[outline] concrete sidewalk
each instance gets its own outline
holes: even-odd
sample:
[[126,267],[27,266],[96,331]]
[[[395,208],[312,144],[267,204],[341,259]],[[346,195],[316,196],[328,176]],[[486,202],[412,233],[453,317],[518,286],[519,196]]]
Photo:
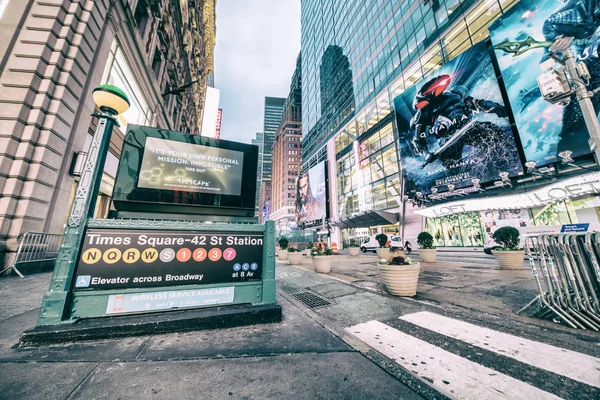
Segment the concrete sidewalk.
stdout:
[[[13,348],[23,331],[35,325],[42,296],[49,286],[50,274],[31,275],[22,280],[16,277],[0,278],[0,291],[3,301],[0,317],[0,360],[4,375],[0,385],[0,399],[86,399],[191,398],[240,399],[262,398],[335,399],[419,398],[436,399],[451,398],[470,387],[488,387],[493,395],[478,398],[497,398],[494,383],[516,382],[526,389],[523,393],[543,393],[545,398],[600,399],[600,386],[556,373],[546,364],[532,365],[514,358],[528,340],[550,348],[556,354],[576,354],[567,361],[576,363],[580,357],[600,357],[599,337],[597,333],[574,330],[553,323],[512,314],[536,294],[529,271],[502,271],[469,263],[449,263],[423,264],[418,296],[408,299],[388,295],[379,278],[376,256],[362,255],[357,258],[342,255],[334,257],[332,274],[316,274],[308,257],[299,268],[279,260],[277,267],[278,300],[284,310],[282,323],[226,329],[62,344],[25,348]],[[454,324],[472,323],[476,331],[491,330],[490,347],[473,345],[470,338],[459,338],[416,325],[412,322],[425,314],[437,319],[448,318]],[[458,356],[471,367],[440,371],[451,375],[444,379],[429,370],[438,363],[405,359],[407,349],[398,351],[408,340],[430,348],[443,366]],[[512,334],[517,350],[505,349],[494,338]],[[380,326],[382,330],[369,339],[359,330],[361,326]],[[386,335],[393,333],[401,341],[389,343]],[[469,373],[469,386],[461,387],[460,380]]]
[[[510,286],[515,280],[526,289],[531,290],[527,271],[480,270],[465,267],[477,265],[453,266],[442,263],[423,266],[424,276],[433,271],[441,294],[447,295],[453,302],[438,303],[422,292],[414,298],[400,298],[386,294],[377,272],[376,257],[361,256],[357,259],[342,255],[333,258],[331,274],[315,274],[310,259],[303,259],[302,266],[292,266],[284,261],[278,264],[278,286],[291,301],[299,294],[313,293],[327,303],[315,308],[307,307],[305,312],[415,391],[428,398],[443,396],[451,398],[503,399],[600,399],[600,333],[571,329],[549,321],[513,315],[513,305],[520,302],[519,297],[531,298],[515,289],[504,294],[495,287]],[[450,286],[436,276],[455,277],[447,280],[456,283]],[[425,391],[423,385],[438,391],[437,396]],[[430,285],[421,281],[419,290]]]
[[[521,318],[514,314],[537,296],[538,292],[532,273],[525,263],[522,270],[501,270],[495,263],[481,263],[479,259],[465,258],[463,262],[439,261],[435,263],[422,263],[416,299],[443,305],[451,305],[470,310]],[[332,265],[332,275],[347,282],[383,293],[387,293],[377,270],[377,256],[372,253],[362,254],[358,257],[351,257],[343,253],[336,257]],[[523,317],[525,321],[536,324],[539,320]],[[306,268],[313,268],[308,259],[304,260]],[[412,257],[418,262],[418,254]],[[496,261],[491,257],[491,261]]]
[[314,320],[283,296],[278,296],[284,312],[283,323],[218,330],[85,342],[26,348],[14,348],[21,332],[35,325],[42,296],[47,289],[51,274],[38,274],[22,279],[12,277],[0,279],[0,294],[4,300],[0,320],[0,360],[3,376],[0,382],[0,399],[139,399],[145,398],[168,399],[194,399],[198,398],[237,399],[266,398],[333,399],[397,398],[414,399],[422,398]]

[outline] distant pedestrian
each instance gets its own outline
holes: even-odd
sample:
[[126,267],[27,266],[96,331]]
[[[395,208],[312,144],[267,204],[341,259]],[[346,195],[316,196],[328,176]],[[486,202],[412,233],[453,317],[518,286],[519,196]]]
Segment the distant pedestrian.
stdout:
[[406,255],[410,255],[412,250],[411,247],[411,243],[408,241],[406,241],[404,245],[404,250]]

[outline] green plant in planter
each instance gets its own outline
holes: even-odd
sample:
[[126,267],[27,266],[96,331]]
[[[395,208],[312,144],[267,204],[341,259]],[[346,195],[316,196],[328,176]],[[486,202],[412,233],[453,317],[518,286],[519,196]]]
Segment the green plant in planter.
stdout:
[[396,256],[398,257],[393,257],[391,261],[390,260],[389,265],[396,265],[400,266],[405,265],[411,265],[415,264],[413,260],[411,258],[407,257],[406,257]]
[[353,239],[349,242],[348,248],[358,248],[359,246],[357,242]]
[[298,248],[292,247],[290,247],[287,249],[289,253],[299,252],[303,251]]
[[334,254],[333,253],[332,249],[328,248],[324,248],[326,249],[313,249],[311,252],[311,257],[327,256],[331,256]]
[[433,249],[433,242],[434,244],[433,236],[427,232],[422,232],[418,235],[417,240],[417,242],[422,249]]
[[494,232],[492,237],[496,242],[503,247],[496,250],[504,251],[517,251],[522,250],[519,246],[519,238],[520,234],[519,230],[513,227],[506,226],[500,228]]
[[307,249],[311,249],[314,248],[314,243],[312,242],[308,242],[308,246]]
[[375,238],[379,244],[381,248],[387,247],[386,246],[386,244],[388,240],[388,236],[382,233],[380,234],[378,234]]
[[279,243],[281,250],[286,250],[288,247],[289,242],[288,239],[284,238],[281,238],[278,243]]

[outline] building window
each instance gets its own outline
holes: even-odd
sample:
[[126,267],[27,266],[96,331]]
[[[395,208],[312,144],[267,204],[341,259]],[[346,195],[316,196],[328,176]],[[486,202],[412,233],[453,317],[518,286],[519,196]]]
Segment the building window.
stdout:
[[145,0],[140,0],[137,5],[134,14],[134,18],[137,26],[140,32],[140,35],[143,39],[145,32],[145,30],[149,19],[148,6]]
[[116,40],[113,43],[103,76],[102,83],[108,83],[116,86],[125,91],[130,101],[130,107],[126,112],[119,114],[118,119],[121,125],[121,131],[125,132],[129,123],[144,125],[150,125],[153,121],[153,114],[150,109],[149,103],[143,93],[131,69],[121,48]]
[[1,18],[8,4],[9,0],[0,0],[0,18]]

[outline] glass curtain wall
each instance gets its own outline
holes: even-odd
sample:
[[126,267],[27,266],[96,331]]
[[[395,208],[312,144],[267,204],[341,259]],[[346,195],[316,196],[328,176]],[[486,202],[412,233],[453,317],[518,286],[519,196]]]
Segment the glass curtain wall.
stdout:
[[354,142],[353,147],[348,153],[340,157],[337,162],[338,179],[337,177],[339,219],[349,218],[354,213],[371,210],[384,210],[398,208],[401,202],[401,197],[399,167],[395,142],[391,122],[360,142]]
[[395,1],[383,0],[302,0],[302,76],[306,84],[303,93],[303,139],[307,139],[303,154],[307,160],[335,133],[345,131],[353,138],[358,137],[390,112],[389,104],[392,99],[428,72],[488,37],[487,26],[519,0],[437,0],[433,2],[402,0]]
[[[429,72],[438,68],[442,63],[450,60],[473,45],[489,37],[487,27],[519,0],[490,0],[482,1],[459,19],[457,14],[478,2],[468,1],[449,0],[440,2],[438,11],[423,10],[424,5],[419,6],[417,1],[411,7],[408,0],[392,7],[395,11],[394,17],[405,23],[385,46],[381,46],[382,52],[376,55],[376,59],[384,59],[383,65],[378,68],[380,77],[376,81],[386,83],[387,87],[382,90],[376,90],[374,78],[361,74],[357,79],[358,106],[356,115],[336,133],[336,148],[338,152],[380,121],[392,111],[390,105],[393,99]],[[436,33],[448,27],[450,21],[456,24],[444,35],[438,37]],[[368,64],[364,59],[357,64]],[[365,69],[370,70],[374,66],[370,64]],[[312,68],[308,64],[302,68]],[[381,74],[385,71],[386,78]],[[310,126],[304,125],[305,130]],[[404,12],[401,16],[396,14]],[[373,86],[369,87],[371,81]]]

